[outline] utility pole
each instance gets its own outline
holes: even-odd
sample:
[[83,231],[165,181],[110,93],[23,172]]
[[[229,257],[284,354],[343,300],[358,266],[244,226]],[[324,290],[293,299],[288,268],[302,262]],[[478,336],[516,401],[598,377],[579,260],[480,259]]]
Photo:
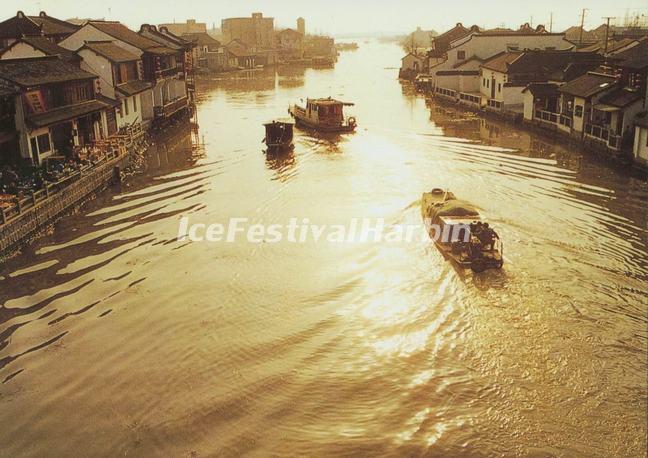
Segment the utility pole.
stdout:
[[549,28],[549,32],[552,33],[553,25],[553,12],[550,12],[550,17]]
[[581,19],[581,23],[579,40],[579,44],[582,45],[583,34],[584,26],[585,14],[588,9],[584,8],[582,10]]
[[611,19],[615,19],[615,17],[603,17],[603,19],[606,19],[606,27],[605,40],[604,55],[606,55],[607,54],[608,46],[609,28]]

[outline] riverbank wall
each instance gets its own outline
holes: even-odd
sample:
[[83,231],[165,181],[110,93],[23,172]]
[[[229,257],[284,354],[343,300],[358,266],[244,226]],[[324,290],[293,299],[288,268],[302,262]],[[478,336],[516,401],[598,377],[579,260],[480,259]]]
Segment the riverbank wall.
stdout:
[[50,185],[28,197],[20,199],[16,208],[9,212],[0,209],[0,260],[19,248],[33,236],[55,222],[64,215],[99,191],[120,180],[121,170],[129,164],[133,152],[130,151],[124,154],[110,154],[105,157],[104,161],[86,170],[80,170],[66,179],[62,182]]

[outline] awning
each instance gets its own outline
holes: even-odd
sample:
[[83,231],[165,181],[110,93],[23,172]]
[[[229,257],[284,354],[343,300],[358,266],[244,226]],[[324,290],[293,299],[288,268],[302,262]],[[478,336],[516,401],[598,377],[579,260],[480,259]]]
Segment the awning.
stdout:
[[98,100],[91,100],[82,103],[60,107],[43,113],[30,114],[27,118],[27,122],[32,126],[36,128],[44,127],[56,124],[106,109],[109,105]]
[[620,108],[609,105],[603,104],[597,104],[592,107],[596,110],[604,112],[612,112],[619,111],[619,109]]

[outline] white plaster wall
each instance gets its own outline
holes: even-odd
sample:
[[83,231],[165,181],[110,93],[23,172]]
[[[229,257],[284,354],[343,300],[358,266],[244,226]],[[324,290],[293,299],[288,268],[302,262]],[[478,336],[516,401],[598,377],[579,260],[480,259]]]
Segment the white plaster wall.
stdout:
[[[137,94],[129,97],[125,97],[121,99],[121,106],[119,111],[116,116],[118,128],[120,128],[125,125],[132,124],[138,122],[143,122],[142,113],[141,94]],[[136,110],[134,110],[133,106],[133,100],[137,101],[136,102]],[[126,115],[125,104],[128,104],[128,113]]]
[[526,91],[523,95],[524,110],[523,109],[524,115],[524,119],[530,121],[533,119],[534,103],[534,96],[530,91]]
[[636,126],[635,129],[634,143],[633,147],[634,157],[636,161],[644,164],[648,164],[648,128]]
[[115,99],[117,98],[115,94],[111,62],[103,57],[96,54],[92,51],[88,49],[81,49],[78,53],[82,59],[81,66],[82,69],[99,76],[99,81],[102,95]]

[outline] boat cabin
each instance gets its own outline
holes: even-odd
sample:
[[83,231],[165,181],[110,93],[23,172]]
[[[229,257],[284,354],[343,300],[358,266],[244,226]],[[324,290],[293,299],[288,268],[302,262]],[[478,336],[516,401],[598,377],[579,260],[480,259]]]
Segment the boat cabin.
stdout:
[[319,123],[328,124],[342,124],[344,120],[343,106],[353,106],[353,103],[339,101],[329,97],[324,99],[307,99],[306,110],[306,115],[311,119],[316,119]]
[[286,147],[292,145],[293,135],[293,130],[294,122],[290,119],[288,120],[274,120],[264,124],[265,130],[265,136],[264,141],[268,147]]

